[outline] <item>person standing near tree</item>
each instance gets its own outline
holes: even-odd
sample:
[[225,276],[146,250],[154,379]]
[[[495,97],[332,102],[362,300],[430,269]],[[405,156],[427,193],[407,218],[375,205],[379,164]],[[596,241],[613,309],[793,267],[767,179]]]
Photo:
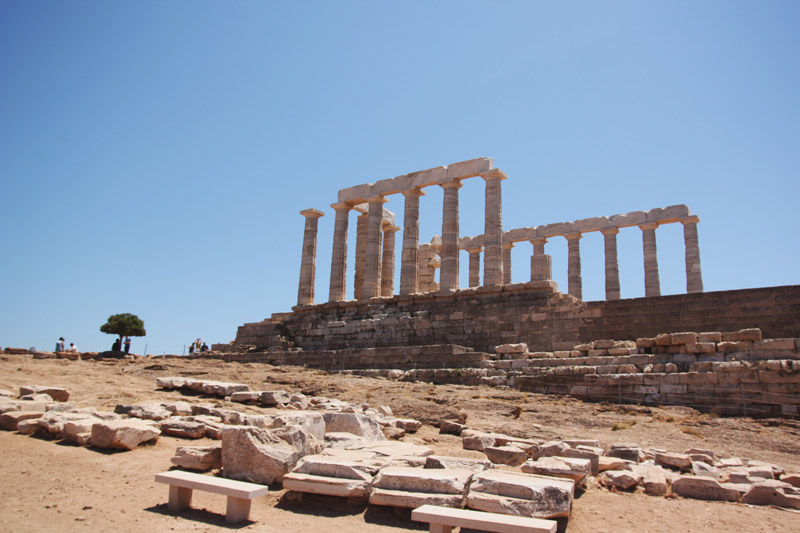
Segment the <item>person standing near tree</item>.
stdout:
[[129,353],[130,349],[131,341],[130,337],[126,336],[124,343],[124,351],[127,355]]

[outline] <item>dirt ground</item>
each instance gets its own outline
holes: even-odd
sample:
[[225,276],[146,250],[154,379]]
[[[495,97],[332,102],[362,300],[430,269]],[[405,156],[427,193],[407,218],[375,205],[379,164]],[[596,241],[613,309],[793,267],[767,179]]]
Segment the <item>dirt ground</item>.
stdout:
[[[391,407],[396,416],[415,418],[426,423],[418,433],[406,436],[405,441],[430,446],[440,455],[483,457],[480,452],[462,450],[460,437],[441,435],[430,423],[443,418],[465,418],[468,427],[520,436],[546,438],[595,438],[604,443],[629,442],[681,452],[690,447],[711,448],[721,457],[736,456],[772,462],[794,472],[800,471],[800,424],[792,421],[718,418],[682,408],[619,407],[495,388],[391,382],[387,380],[335,375],[294,367],[184,360],[178,358],[100,361],[35,360],[26,356],[2,355],[0,359],[0,388],[16,391],[20,385],[47,385],[67,388],[78,405],[112,411],[117,404],[150,400],[204,402],[255,412],[268,410],[156,389],[155,377],[176,375],[245,383],[255,390],[278,389]],[[196,490],[191,509],[174,515],[166,509],[168,486],[154,483],[154,474],[171,468],[170,458],[179,445],[207,445],[210,440],[191,441],[163,436],[155,444],[126,452],[107,452],[4,431],[0,433],[0,531],[221,531],[233,529],[273,532],[383,532],[427,529],[424,525],[410,521],[410,512],[374,506],[354,506],[335,498],[306,496],[297,502],[279,488],[253,503],[250,521],[234,527],[224,523],[225,498]],[[569,533],[629,532],[800,531],[800,513],[772,508],[611,492],[594,486],[576,498],[565,530]]]

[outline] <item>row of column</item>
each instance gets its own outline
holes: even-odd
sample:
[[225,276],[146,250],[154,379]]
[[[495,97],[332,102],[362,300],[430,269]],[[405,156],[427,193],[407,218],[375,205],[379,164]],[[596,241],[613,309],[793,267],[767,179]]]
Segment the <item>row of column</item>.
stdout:
[[[363,257],[363,266],[357,263],[355,285],[355,298],[369,298],[394,295],[395,234],[399,227],[380,233],[383,216],[383,204],[387,201],[382,195],[368,199],[368,213],[358,218],[356,252],[357,262]],[[503,172],[496,169],[481,176],[486,183],[484,285],[498,286],[503,284],[502,226],[501,181],[507,178]],[[439,185],[444,189],[441,258],[440,290],[457,290],[459,283],[459,190],[462,185],[459,178]],[[401,264],[400,294],[414,294],[419,290],[419,198],[425,194],[420,188],[414,188],[403,192],[405,198]],[[331,205],[336,213],[331,264],[329,301],[344,301],[346,293],[346,275],[347,241],[349,212],[355,205],[344,202]],[[300,212],[306,217],[306,234],[304,240],[298,305],[313,303],[314,263],[316,252],[317,220],[322,214],[314,209]],[[471,271],[471,280],[478,274]]]

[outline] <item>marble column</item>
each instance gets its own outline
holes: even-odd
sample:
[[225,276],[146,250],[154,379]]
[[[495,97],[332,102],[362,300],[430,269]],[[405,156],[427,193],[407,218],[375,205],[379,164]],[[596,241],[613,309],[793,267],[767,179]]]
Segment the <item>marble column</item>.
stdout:
[[604,236],[605,262],[605,286],[606,300],[619,300],[621,296],[619,274],[617,247],[617,239],[616,235],[620,232],[618,227],[611,227],[600,230]]
[[458,179],[440,185],[444,190],[442,236],[440,286],[440,290],[457,290],[459,285],[459,249],[458,245],[459,231],[459,219],[458,190],[463,186]]
[[383,217],[383,204],[387,201],[382,195],[368,199],[368,210],[366,244],[366,258],[364,272],[364,281],[361,298],[374,298],[380,295],[381,232]]
[[693,215],[680,220],[684,227],[685,253],[687,288],[687,293],[696,293],[703,292],[703,286],[701,270],[697,224],[699,221],[699,216]]
[[368,214],[362,213],[357,218],[356,244],[354,286],[354,298],[357,299],[362,297],[365,276],[366,254]]
[[547,242],[547,238],[530,239],[533,249],[533,254],[531,258],[531,281],[543,281],[552,279],[552,273],[551,260],[550,256],[545,253],[545,245]]
[[655,229],[658,227],[658,223],[647,223],[639,226],[643,233],[643,244],[645,283],[645,297],[649,297],[660,296],[660,286]]
[[395,261],[395,233],[401,229],[397,226],[388,224],[383,228],[383,249],[381,265],[381,289],[380,293],[382,297],[390,297],[394,295]]
[[564,236],[568,242],[568,293],[578,299],[582,299],[582,285],[581,268],[580,245],[581,233],[573,233]]
[[305,218],[305,223],[300,274],[298,293],[298,305],[303,305],[312,304],[314,300],[315,266],[318,226],[318,219],[325,214],[317,209],[308,209],[300,212]]
[[502,247],[503,267],[503,283],[507,285],[512,283],[511,262],[511,251],[514,246],[514,244],[510,242],[506,243],[503,243]]
[[347,236],[348,232],[349,218],[349,212],[352,206],[345,202],[332,204],[331,207],[336,211],[335,220],[331,266],[329,292],[329,301],[344,301],[346,297]]
[[501,181],[507,178],[505,174],[497,168],[485,173],[481,176],[485,181],[486,188],[485,195],[485,220],[484,243],[484,286],[501,286],[503,281],[502,254],[502,240],[503,236],[502,223],[502,196]]
[[405,197],[404,223],[401,259],[401,269],[400,294],[412,294],[418,292],[419,276],[418,262],[419,236],[419,197],[425,194],[417,187],[402,193]]
[[469,287],[476,287],[480,286],[480,258],[482,247],[475,247],[466,249],[469,255]]

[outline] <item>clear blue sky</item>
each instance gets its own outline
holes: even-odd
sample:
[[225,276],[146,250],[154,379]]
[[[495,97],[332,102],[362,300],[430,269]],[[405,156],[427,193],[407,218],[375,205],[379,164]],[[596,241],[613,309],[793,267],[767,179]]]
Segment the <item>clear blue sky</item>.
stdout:
[[[289,310],[296,303],[303,225],[302,208],[321,209],[316,288],[317,301],[327,300],[334,204],[338,189],[475,157],[490,156],[510,177],[504,184],[504,230],[685,203],[701,218],[698,230],[706,291],[800,283],[797,211],[800,149],[800,3],[794,1],[450,2],[101,2],[5,1],[0,4],[0,345],[52,349],[59,335],[86,351],[108,349],[114,339],[98,330],[109,315],[128,311],[143,318],[149,335],[133,340],[135,353],[178,353],[197,336],[211,343],[232,341],[239,325]],[[685,292],[682,226],[673,224],[657,230],[663,294]],[[618,235],[623,298],[643,296],[642,232],[632,227]],[[593,233],[582,239],[584,299],[603,299],[602,236]],[[483,184],[473,178],[461,190],[461,235],[483,232]],[[421,241],[441,232],[441,191],[430,189],[422,201]],[[566,241],[548,243],[556,280],[566,292]],[[530,244],[513,249],[513,281],[529,280]],[[392,196],[388,205],[402,225],[402,196]],[[467,261],[462,254],[462,285],[466,285]]]

